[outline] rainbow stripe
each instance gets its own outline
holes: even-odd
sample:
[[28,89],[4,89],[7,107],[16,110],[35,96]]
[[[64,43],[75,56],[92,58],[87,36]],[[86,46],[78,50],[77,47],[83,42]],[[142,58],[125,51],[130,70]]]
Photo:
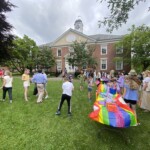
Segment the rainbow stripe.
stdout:
[[90,118],[94,120],[103,124],[108,125],[114,127],[118,127],[123,128],[127,127],[134,126],[137,124],[137,121],[134,113],[132,109],[126,104],[121,101],[120,100],[121,96],[118,94],[113,95],[112,97],[112,101],[107,101],[107,97],[105,97],[108,93],[105,92],[108,90],[104,90],[104,86],[102,85],[100,85],[102,89],[101,88],[100,93],[101,94],[97,95],[96,100],[94,104],[94,106],[95,110],[91,113],[89,115]]

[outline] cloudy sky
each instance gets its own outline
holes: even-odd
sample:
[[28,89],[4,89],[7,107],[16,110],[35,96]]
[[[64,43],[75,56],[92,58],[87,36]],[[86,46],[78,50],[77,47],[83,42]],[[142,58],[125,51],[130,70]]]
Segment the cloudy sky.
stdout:
[[[48,43],[53,41],[70,28],[74,28],[74,23],[76,19],[80,18],[84,25],[84,29],[83,33],[88,35],[99,34],[108,34],[105,27],[98,28],[98,20],[102,19],[110,14],[107,8],[107,2],[100,3],[95,0],[8,0],[13,4],[18,7],[12,9],[14,10],[9,13],[7,13],[8,21],[12,24],[14,28],[12,32],[22,38],[24,34],[28,36],[35,41],[38,45]],[[150,0],[148,0],[144,3],[141,2],[139,6],[137,6],[134,10],[130,12],[130,17],[127,23],[122,26],[119,30],[115,31],[111,34],[118,34],[116,35],[126,34],[129,27],[133,24],[137,26],[144,24],[150,26],[150,10],[148,13],[148,6],[150,6]]]

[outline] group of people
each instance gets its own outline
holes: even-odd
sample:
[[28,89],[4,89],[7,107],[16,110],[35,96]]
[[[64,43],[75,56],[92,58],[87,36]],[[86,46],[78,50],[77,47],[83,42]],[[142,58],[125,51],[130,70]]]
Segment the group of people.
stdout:
[[[116,77],[113,70],[111,70],[109,75],[107,74],[100,74],[100,76],[95,76],[100,73],[95,71],[93,73],[89,71],[88,73],[84,73],[85,72],[81,71],[81,74],[78,76],[80,80],[80,90],[83,90],[83,85],[86,77],[88,85],[88,100],[91,101],[92,97],[92,90],[95,83],[101,83],[98,81],[107,81],[107,86],[110,87],[111,91],[108,92],[111,92],[113,94],[117,93],[121,95],[129,107],[134,111],[134,112],[136,116],[136,104],[139,104],[140,108],[144,109],[144,112],[146,112],[150,111],[150,71],[148,70],[144,71],[139,77],[138,75],[134,69],[132,69],[128,74],[124,74],[124,72],[120,72]],[[142,74],[142,78],[141,76]]]
[[[24,74],[22,76],[23,85],[24,89],[24,97],[25,101],[28,101],[28,89],[29,87],[31,82],[34,83],[35,83],[35,89],[37,89],[37,103],[41,103],[43,99],[44,93],[45,95],[45,99],[49,98],[48,97],[48,93],[46,89],[46,85],[48,80],[47,81],[47,76],[43,70],[43,73],[41,69],[39,69],[37,73],[34,74],[32,78],[30,78],[30,71],[29,69],[25,69]],[[2,84],[1,89],[3,89],[3,92],[2,101],[5,101],[6,97],[6,93],[8,92],[9,98],[10,103],[12,103],[13,98],[12,97],[12,89],[13,79],[12,74],[9,70],[5,70],[7,71],[4,71],[2,78],[1,76],[2,80]]]
[[[112,94],[114,91],[116,92],[122,95],[122,96],[124,100],[130,108],[132,108],[136,116],[136,104],[139,102],[141,108],[143,108],[145,112],[150,111],[150,71],[148,70],[147,70],[142,73],[143,77],[142,83],[136,74],[135,70],[131,70],[128,74],[129,75],[124,75],[124,72],[118,74],[120,75],[116,78],[112,72],[113,71],[111,71],[109,76],[105,74],[101,75],[101,77],[96,76],[95,78],[94,75],[96,73],[89,72],[87,77],[87,74],[83,71],[81,71],[81,73],[78,77],[80,80],[80,89],[82,92],[84,85],[84,84],[87,80],[88,100],[92,102],[92,90],[94,85],[96,85],[97,81],[103,81],[103,80],[107,81],[107,86],[110,87]],[[43,100],[45,94],[45,98],[48,98],[48,93],[46,89],[46,85],[48,81],[47,76],[40,68],[37,73],[34,74],[32,78],[30,78],[29,73],[30,75],[30,71],[29,69],[25,69],[24,73],[22,76],[24,91],[24,97],[25,101],[28,101],[28,89],[30,85],[31,82],[36,84],[35,85],[35,89],[37,89],[37,103],[41,103]],[[67,100],[68,108],[68,115],[71,115],[71,101],[72,91],[74,90],[74,86],[72,82],[72,76],[68,76],[67,73],[63,76],[64,83],[63,81],[62,88],[63,90],[60,102],[58,106],[58,108],[56,112],[56,116],[61,114],[61,108],[64,102],[64,100]],[[3,101],[5,101],[7,90],[9,97],[10,103],[12,103],[12,86],[13,78],[11,72],[8,70],[6,70],[3,77],[2,90],[3,88]]]
[[37,90],[37,94],[36,92],[38,98],[37,99],[37,103],[41,103],[43,101],[44,93],[45,95],[45,99],[49,98],[48,97],[48,93],[46,89],[46,85],[48,80],[47,77],[47,76],[44,71],[41,70],[43,69],[39,69],[37,73],[34,74],[32,78],[30,78],[29,73],[30,75],[30,71],[29,69],[25,69],[24,74],[22,76],[23,83],[24,89],[24,97],[25,101],[28,101],[28,89],[30,85],[30,82],[35,83],[35,89],[33,90]]

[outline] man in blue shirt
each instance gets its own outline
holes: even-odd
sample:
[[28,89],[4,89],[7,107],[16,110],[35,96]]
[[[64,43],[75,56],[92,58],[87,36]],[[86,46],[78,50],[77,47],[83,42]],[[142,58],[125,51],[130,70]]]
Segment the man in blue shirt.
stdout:
[[37,103],[41,103],[43,98],[44,92],[44,85],[47,81],[46,77],[42,74],[42,70],[40,69],[39,69],[37,74],[34,75],[32,79],[32,82],[35,83],[36,83],[38,92],[38,96]]

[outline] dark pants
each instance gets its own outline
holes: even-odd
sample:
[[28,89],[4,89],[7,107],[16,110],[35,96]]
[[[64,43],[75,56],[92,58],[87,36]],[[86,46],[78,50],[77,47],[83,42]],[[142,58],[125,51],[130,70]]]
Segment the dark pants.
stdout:
[[71,105],[70,104],[71,98],[72,97],[65,94],[62,94],[61,100],[59,106],[58,107],[58,111],[60,111],[63,104],[65,100],[67,100],[68,108],[68,113],[71,113]]
[[4,101],[6,97],[6,93],[8,90],[9,100],[12,100],[12,87],[7,88],[9,87],[3,87],[3,99]]

